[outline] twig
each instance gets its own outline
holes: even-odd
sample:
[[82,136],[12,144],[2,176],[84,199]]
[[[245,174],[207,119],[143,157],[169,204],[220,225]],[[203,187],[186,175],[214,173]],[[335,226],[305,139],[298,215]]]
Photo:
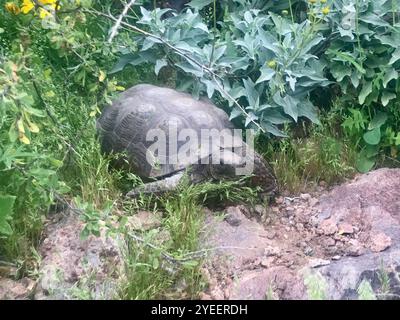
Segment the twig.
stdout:
[[112,27],[110,36],[108,40],[108,43],[111,43],[113,39],[116,35],[121,24],[122,20],[125,16],[130,8],[136,1],[137,0],[131,0],[124,8],[121,14],[113,27]]

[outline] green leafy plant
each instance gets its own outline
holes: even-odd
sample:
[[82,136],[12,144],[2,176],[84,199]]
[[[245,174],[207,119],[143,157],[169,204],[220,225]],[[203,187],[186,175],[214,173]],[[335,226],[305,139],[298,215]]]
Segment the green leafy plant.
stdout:
[[370,1],[359,1],[339,0],[334,2],[334,13],[329,18],[334,28],[331,38],[331,42],[326,52],[329,63],[328,67],[332,75],[340,86],[347,99],[347,103],[353,104],[342,125],[353,135],[359,146],[360,151],[357,161],[357,167],[359,171],[366,172],[373,168],[381,152],[388,149],[388,154],[395,158],[397,157],[399,148],[399,133],[398,111],[399,105],[396,98],[399,92],[399,76],[400,60],[398,40],[400,34],[398,5],[397,1],[388,0]]
[[15,196],[1,196],[0,194],[0,234],[7,235],[11,234],[12,232],[11,226],[10,226],[8,221],[11,217],[12,216],[13,208],[15,200]]
[[180,14],[165,18],[166,9],[158,9],[151,11],[141,8],[142,18],[132,22],[151,32],[133,37],[138,45],[138,52],[130,52],[129,47],[121,50],[121,58],[112,71],[117,73],[127,65],[138,65],[144,63],[153,63],[157,74],[166,66],[174,67],[179,74],[177,86],[183,90],[189,90],[197,97],[203,94],[213,97],[222,97],[226,102],[224,106],[229,110],[231,118],[242,121],[244,125],[277,135],[284,135],[276,126],[305,117],[318,124],[316,109],[310,101],[309,96],[313,89],[331,84],[324,76],[324,64],[313,54],[313,50],[325,39],[319,30],[324,27],[326,15],[322,13],[322,9],[313,11],[312,19],[297,23],[285,17],[258,9],[248,9],[249,1],[238,1],[236,5],[228,7],[224,21],[219,21],[220,29],[214,28],[210,30],[197,9],[203,8],[197,1],[193,11],[189,9]]
[[360,283],[360,284],[358,288],[357,289],[359,300],[377,300],[377,298],[373,290],[369,281],[365,279]]

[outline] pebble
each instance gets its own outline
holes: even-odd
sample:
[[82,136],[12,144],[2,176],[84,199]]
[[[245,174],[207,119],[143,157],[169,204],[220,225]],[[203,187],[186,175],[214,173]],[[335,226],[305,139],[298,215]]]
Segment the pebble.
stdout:
[[331,235],[336,233],[338,230],[337,225],[335,220],[330,218],[330,219],[325,220],[322,222],[321,222],[319,227],[323,234],[327,235]]
[[317,268],[323,266],[329,265],[331,262],[328,260],[318,258],[314,258],[309,261],[309,267],[313,268]]
[[364,253],[364,248],[360,243],[358,240],[355,240],[353,239],[349,241],[349,247],[347,247],[347,251],[346,249],[348,255],[351,256],[355,257],[360,256]]
[[352,225],[348,223],[340,223],[338,227],[338,232],[340,235],[345,234],[352,234],[354,233],[354,229]]
[[301,199],[307,201],[311,199],[311,195],[307,193],[303,194],[301,194],[300,197]]

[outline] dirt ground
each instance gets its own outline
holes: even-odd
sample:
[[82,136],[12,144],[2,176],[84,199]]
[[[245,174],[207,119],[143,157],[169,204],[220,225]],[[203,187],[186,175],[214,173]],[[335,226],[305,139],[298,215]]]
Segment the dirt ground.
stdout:
[[[208,288],[200,295],[200,299],[316,299],[312,292],[317,288],[325,299],[358,299],[360,284],[367,280],[375,296],[380,299],[399,299],[400,292],[400,169],[381,169],[328,189],[323,185],[307,193],[278,198],[269,206],[258,205],[252,208],[241,205],[226,208],[222,217],[205,208],[207,233],[203,233],[203,249],[210,253],[202,271],[209,284]],[[111,240],[103,236],[99,238],[91,237],[83,242],[79,237],[80,223],[76,217],[67,217],[47,228],[46,237],[40,249],[43,259],[40,271],[42,275],[37,285],[27,278],[17,281],[0,276],[0,299],[25,298],[48,299],[65,299],[64,290],[74,285],[89,270],[96,270],[94,279],[98,293],[94,294],[95,298],[101,299],[111,295],[115,287],[114,278],[120,266],[120,256],[117,239]],[[156,219],[144,212],[137,215],[136,224],[145,225],[150,228],[159,226]]]

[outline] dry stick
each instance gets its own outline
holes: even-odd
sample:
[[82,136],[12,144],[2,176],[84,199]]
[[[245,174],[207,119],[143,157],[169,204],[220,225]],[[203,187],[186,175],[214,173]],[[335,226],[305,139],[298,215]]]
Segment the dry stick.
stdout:
[[[190,56],[181,50],[175,47],[159,36],[150,33],[137,27],[125,22],[121,20],[118,24],[130,29],[131,29],[148,37],[156,39],[181,56],[192,62],[203,70],[210,74],[213,80],[217,85],[221,92],[237,106],[242,112],[245,116],[250,117],[246,110],[238,103],[236,99],[231,96],[218,81],[217,78],[222,79],[219,75],[215,73],[212,69],[200,63]],[[107,18],[116,21],[120,21],[117,19],[113,16],[109,14],[105,14],[101,12],[92,10],[85,10],[85,11],[103,16]],[[250,121],[257,126],[256,127],[261,130],[261,132],[265,133],[265,130],[257,123],[253,120]]]
[[131,0],[124,8],[121,14],[113,27],[112,27],[110,36],[108,40],[108,43],[111,43],[113,39],[116,35],[123,19],[132,5],[137,1],[135,0]]

